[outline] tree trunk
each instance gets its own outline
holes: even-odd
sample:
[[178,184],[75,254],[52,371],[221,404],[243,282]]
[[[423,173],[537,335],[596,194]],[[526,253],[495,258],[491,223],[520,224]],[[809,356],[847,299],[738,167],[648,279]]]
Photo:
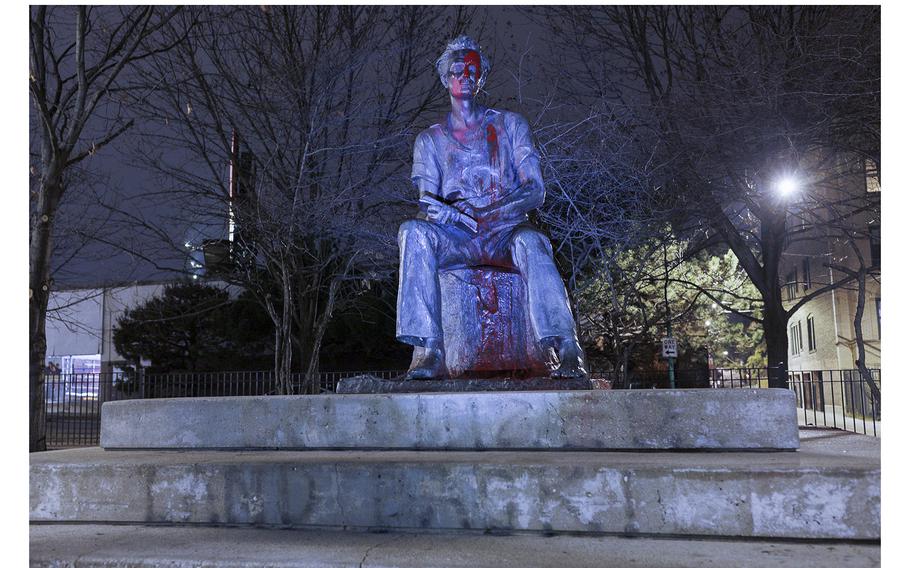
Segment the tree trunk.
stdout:
[[854,315],[853,324],[857,348],[857,357],[856,364],[864,381],[869,386],[873,400],[876,406],[881,407],[880,391],[879,387],[875,383],[870,370],[866,367],[864,337],[862,327],[862,321],[864,313],[865,304],[866,282],[865,283],[866,273],[865,268],[861,268],[857,275],[858,290],[857,307]]
[[283,317],[275,327],[275,348],[274,359],[275,387],[277,394],[283,395],[292,394],[291,378],[292,348],[292,339],[289,319]]
[[278,341],[276,343],[276,377],[279,394],[286,395],[293,394],[291,381],[293,354],[293,342],[292,338],[293,322],[293,290],[287,278],[282,281],[283,293],[283,299]]
[[319,359],[321,348],[321,344],[328,325],[331,320],[340,281],[334,278],[329,287],[329,289],[323,310],[313,331],[313,336],[312,347],[310,351],[310,357],[306,373],[305,379],[309,392],[313,394],[318,394],[319,376]]
[[[30,324],[29,369],[29,452],[46,451],[46,421],[44,393],[44,363],[46,351],[45,317],[47,308],[48,296],[47,292],[40,291],[40,284],[37,289],[33,287],[29,304]],[[42,281],[39,274],[38,281]]]
[[293,302],[292,289],[286,272],[280,271],[280,296],[277,301],[268,294],[265,299],[264,305],[272,321],[274,328],[274,388],[276,393],[280,395],[293,394],[291,381],[293,354]]
[[788,388],[788,313],[782,303],[782,292],[779,280],[780,266],[783,251],[786,246],[787,227],[786,222],[787,214],[785,209],[772,208],[762,211],[760,218],[760,232],[762,259],[763,286],[757,286],[761,292],[763,303],[763,328],[767,350],[769,373],[768,382],[770,388]]
[[313,298],[314,294],[307,294],[303,289],[303,283],[297,297],[301,299],[297,311],[295,338],[297,350],[297,362],[298,370],[306,375],[313,356],[313,351],[316,315],[318,298]]
[[621,364],[622,372],[622,379],[624,386],[625,384],[628,389],[630,385],[629,366],[629,361],[631,348],[624,344],[622,352]]
[[769,388],[788,388],[788,343],[787,326],[788,320],[787,313],[782,307],[778,297],[777,301],[769,302],[766,298],[762,324],[767,349],[768,373]]
[[53,172],[42,180],[38,192],[38,202],[31,221],[29,261],[29,441],[29,452],[46,450],[46,421],[44,393],[44,369],[47,345],[46,336],[46,316],[50,292],[50,266],[52,242],[53,213],[56,209],[57,197],[60,193],[59,176]]

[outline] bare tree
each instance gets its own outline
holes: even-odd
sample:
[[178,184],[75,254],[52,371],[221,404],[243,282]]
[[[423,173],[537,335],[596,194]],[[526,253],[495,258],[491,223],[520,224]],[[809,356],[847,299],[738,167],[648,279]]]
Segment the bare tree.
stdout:
[[[877,7],[728,7],[591,7],[557,8],[535,13],[560,39],[557,50],[565,63],[553,67],[565,71],[557,82],[566,98],[586,107],[606,100],[633,113],[636,133],[652,142],[665,166],[657,183],[680,198],[678,227],[687,235],[701,233],[704,247],[723,241],[735,254],[763,299],[762,322],[770,364],[780,369],[773,386],[785,386],[787,361],[787,321],[792,312],[783,306],[780,261],[791,237],[786,218],[795,205],[776,191],[775,183],[783,175],[818,177],[825,173],[804,170],[819,155],[852,155],[879,163],[880,13]],[[810,293],[813,297],[853,280],[846,276]]]
[[118,80],[126,69],[137,61],[168,47],[148,41],[174,14],[176,9],[160,11],[151,7],[136,7],[119,9],[35,6],[30,9],[30,93],[33,105],[32,121],[37,127],[40,151],[34,162],[30,206],[29,300],[30,310],[29,396],[30,418],[30,451],[45,450],[42,371],[46,352],[45,318],[51,286],[50,268],[56,214],[67,191],[71,186],[69,174],[77,164],[100,151],[133,125],[110,97],[120,87]]
[[[411,186],[407,174],[413,137],[442,98],[431,68],[443,39],[462,30],[471,11],[422,7],[393,8],[346,6],[320,7],[271,7],[197,8],[192,11],[199,23],[186,42],[148,66],[144,80],[155,89],[144,99],[149,127],[141,154],[169,185],[169,197],[180,200],[187,215],[220,223],[231,210],[231,243],[237,269],[226,275],[252,291],[271,315],[275,328],[275,367],[279,392],[291,392],[290,371],[301,370],[314,385],[322,339],[333,313],[356,300],[368,280],[391,279],[395,269],[395,228],[405,213],[402,206]],[[170,33],[181,35],[181,22],[177,22]]]

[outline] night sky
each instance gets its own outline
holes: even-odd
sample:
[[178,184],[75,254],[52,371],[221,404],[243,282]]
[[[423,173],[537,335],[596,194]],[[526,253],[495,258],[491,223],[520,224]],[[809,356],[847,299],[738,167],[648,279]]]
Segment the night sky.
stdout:
[[[223,237],[223,230],[207,221],[186,217],[184,204],[178,199],[173,182],[142,167],[139,155],[147,149],[150,139],[143,134],[157,125],[141,123],[85,162],[76,179],[80,191],[69,191],[57,222],[57,232],[63,234],[87,234],[75,242],[58,240],[60,250],[55,256],[55,287],[88,286],[151,279],[171,279],[179,276],[187,260],[181,247],[183,242]],[[493,62],[492,74],[486,85],[486,104],[526,114],[534,105],[528,101],[553,90],[555,86],[547,82],[548,72],[563,64],[547,27],[539,24],[522,8],[479,6],[468,33],[477,39]],[[424,66],[426,81],[437,81],[430,61],[417,63]],[[433,52],[440,53],[449,37],[439,37]],[[219,227],[227,212],[213,211]],[[521,94],[525,101],[518,101],[518,70],[521,69]],[[440,86],[438,93],[440,104],[445,105],[446,95]],[[428,118],[426,127],[443,115]],[[116,104],[104,112],[117,112]],[[138,224],[146,224],[146,230],[137,230]],[[123,252],[120,248],[130,249],[138,254]],[[542,8],[535,8],[539,19]]]
[[[139,163],[137,152],[142,152],[143,130],[150,125],[140,123],[96,155],[86,160],[79,174],[80,188],[68,192],[58,220],[58,233],[87,232],[97,238],[60,239],[54,261],[56,288],[83,287],[143,280],[172,279],[179,276],[186,263],[178,244],[217,236],[218,228],[206,227],[207,222],[194,223],[183,216],[180,201],[169,195],[169,180],[162,179]],[[544,65],[552,64],[546,30],[536,24],[518,7],[496,7],[478,6],[473,28],[468,31],[484,48],[493,63],[493,69],[486,85],[487,104],[521,112],[515,75],[520,62],[525,77],[535,77]],[[150,237],[147,232],[136,230],[136,218],[160,229],[172,242],[163,246],[161,235]],[[521,90],[522,97],[533,97],[548,86],[525,80]],[[435,73],[430,62],[426,62],[426,78],[435,82]],[[438,52],[442,51],[448,38],[439,37]],[[441,103],[446,101],[445,91],[440,87],[438,94]],[[141,254],[131,254],[119,248],[135,250]],[[154,257],[153,263],[141,256]],[[103,112],[117,112],[108,108]]]

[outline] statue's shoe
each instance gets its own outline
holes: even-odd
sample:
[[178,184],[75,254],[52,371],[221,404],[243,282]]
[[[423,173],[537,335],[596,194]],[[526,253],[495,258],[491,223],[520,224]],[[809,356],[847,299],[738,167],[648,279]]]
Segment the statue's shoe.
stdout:
[[445,361],[444,352],[440,349],[426,349],[422,357],[406,374],[406,380],[418,380],[443,379],[447,377],[447,372],[445,366]]
[[558,352],[559,365],[551,372],[551,377],[555,379],[582,379],[587,377],[587,372],[584,367],[583,358],[583,352],[580,346],[576,340],[567,340],[561,342]]

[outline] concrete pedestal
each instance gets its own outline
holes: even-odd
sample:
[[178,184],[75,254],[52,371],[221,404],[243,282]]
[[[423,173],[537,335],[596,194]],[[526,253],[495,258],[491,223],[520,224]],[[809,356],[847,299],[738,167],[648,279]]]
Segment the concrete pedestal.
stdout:
[[446,352],[446,364],[451,378],[456,378],[468,375],[475,377],[506,377],[545,376],[549,375],[548,355],[535,340],[527,310],[528,301],[526,285],[520,274],[490,267],[447,270],[440,274],[442,309],[442,322]]
[[850,539],[875,539],[880,537],[880,469],[878,440],[856,434],[829,435],[805,441],[799,452],[679,452],[501,451],[472,452],[394,451],[106,451],[96,448],[31,454],[30,517],[32,522],[165,523],[279,527],[312,526],[392,530],[437,529],[454,531],[479,530],[760,537]]
[[878,439],[826,430],[800,444],[793,392],[778,389],[521,392],[241,397],[106,402],[102,414],[102,444],[107,447],[38,453],[30,455],[30,521],[38,523],[85,523],[358,528],[376,530],[529,531],[541,533],[666,535],[867,540],[880,537],[880,471]]
[[657,450],[661,449],[792,450],[799,446],[794,392],[782,389],[688,389],[680,390],[650,390],[534,392],[495,392],[235,397],[136,400],[105,403],[102,408],[101,445],[106,448],[214,448],[491,450],[496,449],[526,449]]

